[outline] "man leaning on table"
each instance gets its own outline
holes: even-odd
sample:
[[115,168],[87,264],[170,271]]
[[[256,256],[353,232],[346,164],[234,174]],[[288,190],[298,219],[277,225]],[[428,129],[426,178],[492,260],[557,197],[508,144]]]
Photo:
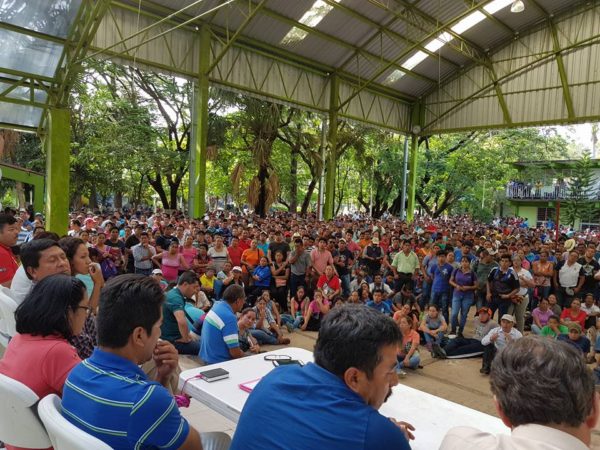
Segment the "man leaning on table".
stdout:
[[564,343],[541,337],[527,337],[511,343],[498,354],[492,364],[490,380],[497,412],[502,420],[511,430],[511,435],[494,435],[469,427],[459,427],[449,430],[439,449],[444,450],[587,450],[591,442],[591,433],[599,418],[599,396],[595,392],[594,377],[578,350]]
[[201,337],[200,358],[207,364],[214,364],[245,356],[240,347],[239,340],[239,333],[236,313],[242,311],[246,298],[243,287],[239,285],[235,284],[226,288],[222,295],[223,300],[216,302],[210,311],[206,315],[202,329]]
[[[349,305],[331,311],[322,322],[314,353],[314,362],[302,367],[298,365],[279,367],[264,377],[250,395],[242,411],[230,450],[251,449],[284,449],[403,450],[410,449],[407,438],[412,438],[411,425],[384,417],[377,411],[392,393],[392,389],[398,382],[396,371],[397,346],[401,340],[399,329],[392,319],[371,308]],[[273,430],[283,430],[279,434]]]

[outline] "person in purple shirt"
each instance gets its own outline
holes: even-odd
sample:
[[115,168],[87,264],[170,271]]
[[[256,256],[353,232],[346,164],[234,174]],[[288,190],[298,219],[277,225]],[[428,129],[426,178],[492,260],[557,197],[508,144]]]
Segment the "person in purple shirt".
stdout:
[[[478,286],[477,277],[470,267],[470,262],[468,256],[461,257],[460,267],[454,270],[451,276],[449,283],[453,287],[451,329],[451,334],[455,334],[458,326],[458,333],[457,337],[462,338],[464,329],[466,323],[468,312],[474,301],[474,293]],[[461,312],[460,325],[458,324],[458,317],[459,311]]]
[[549,318],[555,314],[549,307],[549,302],[547,298],[542,298],[539,303],[539,306],[533,310],[532,314],[533,322],[531,329],[532,333],[537,335],[541,334],[541,329],[548,324]]
[[440,250],[437,254],[437,263],[431,267],[429,274],[432,279],[432,285],[431,304],[438,306],[447,322],[449,321],[449,313],[448,309],[449,297],[449,292],[451,288],[449,281],[453,271],[453,267],[446,262],[446,250]]

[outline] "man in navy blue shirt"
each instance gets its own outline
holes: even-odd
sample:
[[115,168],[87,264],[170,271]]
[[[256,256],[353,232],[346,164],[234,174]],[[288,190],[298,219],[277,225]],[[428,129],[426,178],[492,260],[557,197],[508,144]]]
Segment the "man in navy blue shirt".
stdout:
[[383,291],[380,289],[375,289],[373,293],[373,300],[367,302],[365,306],[370,307],[384,314],[389,315],[392,313],[391,302],[385,301],[383,299]]
[[[314,352],[315,362],[303,366],[286,366],[275,369],[263,378],[248,398],[241,415],[230,450],[265,448],[272,449],[409,450],[408,438],[412,438],[411,425],[384,417],[377,411],[392,393],[392,387],[397,384],[396,363],[397,346],[401,340],[399,329],[392,319],[372,309],[357,305],[349,305],[329,311],[322,323]],[[273,433],[277,430],[285,430],[285,433]]]
[[446,250],[441,250],[437,252],[437,263],[430,268],[429,274],[432,279],[432,284],[431,303],[437,305],[443,314],[448,324],[449,322],[449,313],[448,309],[449,303],[449,294],[451,290],[449,282],[453,269],[452,265],[448,264],[446,261]]

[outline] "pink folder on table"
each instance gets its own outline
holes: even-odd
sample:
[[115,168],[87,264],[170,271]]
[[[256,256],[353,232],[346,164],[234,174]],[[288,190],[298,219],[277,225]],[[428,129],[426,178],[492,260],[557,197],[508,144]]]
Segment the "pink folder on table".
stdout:
[[246,392],[250,393],[254,389],[261,379],[262,378],[258,378],[258,379],[253,380],[240,384],[239,383],[239,388]]

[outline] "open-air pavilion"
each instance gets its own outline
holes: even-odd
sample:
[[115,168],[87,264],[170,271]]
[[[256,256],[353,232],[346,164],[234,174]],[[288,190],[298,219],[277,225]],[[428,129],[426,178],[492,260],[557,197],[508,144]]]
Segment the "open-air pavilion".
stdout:
[[201,216],[205,209],[206,154],[209,84],[321,113],[328,121],[325,201],[324,218],[332,218],[335,177],[337,120],[354,120],[409,136],[410,147],[407,213],[410,220],[414,210],[418,143],[418,136],[466,130],[549,125],[600,120],[600,2],[591,0],[160,0],[0,0],[0,126],[39,133],[47,150],[46,203],[49,228],[62,234],[67,225],[70,142],[68,100],[70,90],[87,58],[102,58],[185,77],[195,82],[190,174],[190,215]]

